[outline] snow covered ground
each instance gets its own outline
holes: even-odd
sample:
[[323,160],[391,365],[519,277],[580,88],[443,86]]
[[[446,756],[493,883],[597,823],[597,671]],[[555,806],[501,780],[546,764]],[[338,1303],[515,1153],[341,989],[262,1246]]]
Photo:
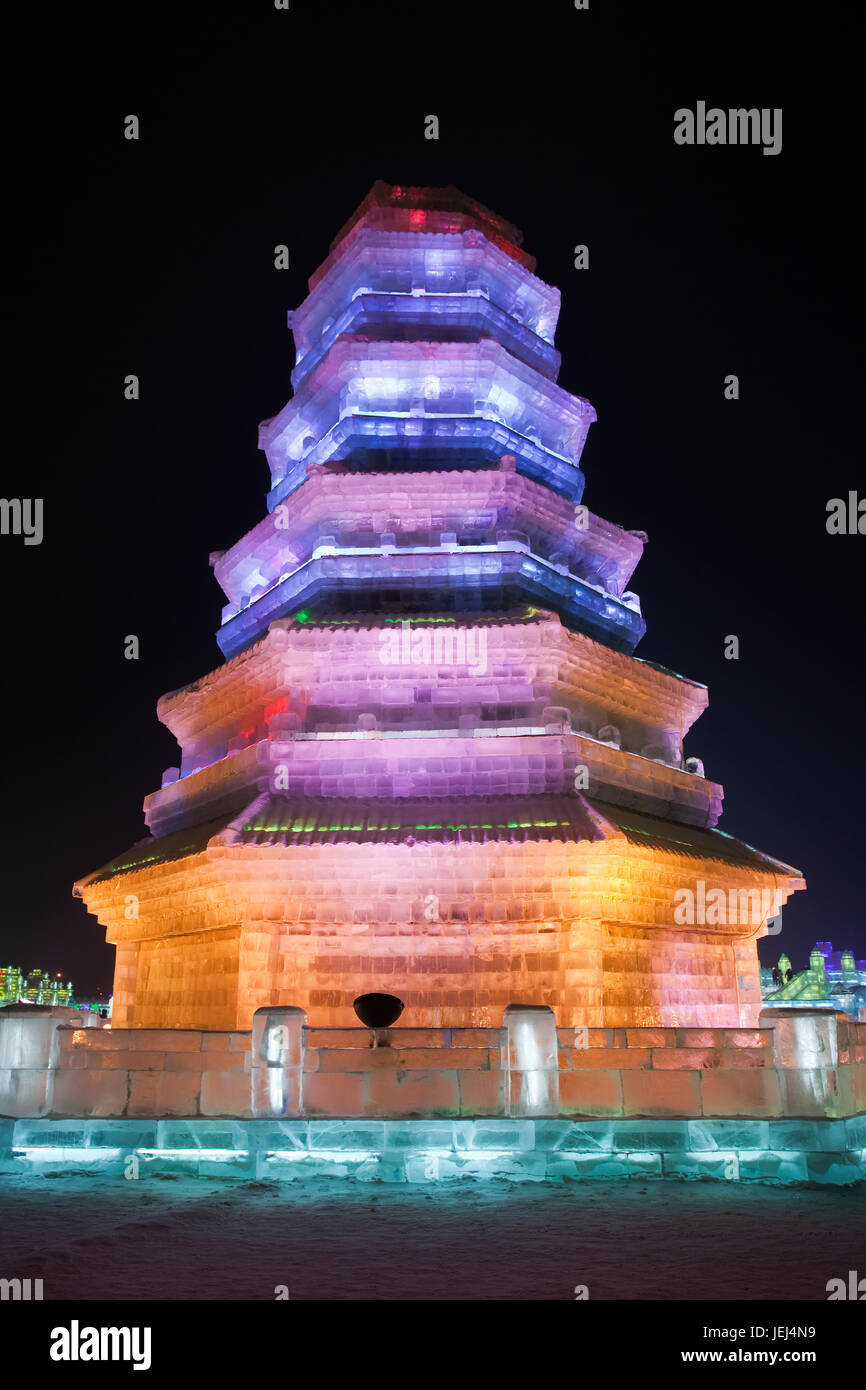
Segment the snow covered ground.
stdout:
[[211,1181],[184,1177],[127,1179],[64,1174],[0,1177],[0,1277],[43,1278],[45,1299],[274,1299],[276,1285],[287,1285],[291,1299],[480,1300],[572,1300],[576,1285],[587,1285],[591,1299],[826,1299],[826,1281],[866,1267],[866,1188],[799,1188],[730,1183],[627,1180],[567,1184],[483,1182],[424,1186],[388,1186],[321,1177],[293,1183]]

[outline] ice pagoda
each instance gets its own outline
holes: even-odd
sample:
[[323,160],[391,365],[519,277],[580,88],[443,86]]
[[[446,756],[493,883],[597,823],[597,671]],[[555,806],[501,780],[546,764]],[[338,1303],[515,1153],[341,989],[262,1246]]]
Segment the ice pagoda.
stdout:
[[[74,887],[116,946],[114,1026],[246,1029],[261,1005],[300,1005],[312,1027],[356,1026],[353,998],[374,990],[399,995],[408,1027],[498,1026],[508,1003],[549,1005],[560,1026],[755,1025],[762,1000],[756,943],[773,911],[804,883],[797,870],[717,830],[723,792],[683,750],[683,737],[707,705],[706,687],[632,654],[646,628],[630,581],[647,536],[605,521],[584,508],[581,455],[595,409],[557,385],[559,291],[537,277],[519,230],[457,190],[376,185],[335,239],[290,322],[297,350],[290,401],[258,430],[272,479],[264,519],[211,564],[227,599],[217,639],[225,664],[158,702],[158,716],[180,743],[180,762],[144,802],[148,837]],[[752,914],[678,912],[689,893],[697,901],[762,903]]]

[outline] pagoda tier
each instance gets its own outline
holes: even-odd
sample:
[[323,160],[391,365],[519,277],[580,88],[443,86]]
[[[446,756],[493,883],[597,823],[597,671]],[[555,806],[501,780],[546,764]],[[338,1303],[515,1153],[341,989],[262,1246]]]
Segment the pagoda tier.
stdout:
[[331,257],[326,272],[310,279],[310,296],[287,317],[295,339],[298,361],[291,378],[295,390],[342,335],[364,332],[373,338],[432,340],[447,335],[453,341],[493,337],[509,348],[513,355],[555,380],[561,357],[552,344],[560,307],[559,291],[526,272],[476,228],[438,232],[413,227],[405,214],[395,214],[385,227],[368,214]]
[[334,611],[383,608],[482,611],[526,599],[556,608],[568,622],[620,650],[631,651],[645,630],[637,595],[624,590],[643,548],[644,533],[626,532],[584,510],[576,522],[574,506],[553,491],[516,474],[514,456],[505,456],[495,471],[401,475],[355,473],[343,465],[312,469],[302,487],[229,551],[215,558],[215,573],[231,602],[225,607],[218,642],[226,656],[232,656],[258,638],[276,617],[318,604]]
[[181,744],[182,765],[167,771],[164,787],[145,801],[146,821],[155,835],[237,808],[262,788],[322,796],[454,797],[462,794],[563,793],[579,788],[613,802],[696,825],[715,825],[721,810],[722,790],[683,761],[682,738],[707,703],[706,688],[565,629],[555,615],[532,609],[484,622],[365,619],[286,621],[273,624],[266,639],[202,680],[159,701],[159,715]]
[[416,232],[458,234],[469,228],[479,231],[490,245],[497,247],[531,273],[535,271],[536,259],[523,249],[523,236],[518,228],[474,199],[470,198],[452,185],[442,188],[390,185],[378,179],[370,191],[330,243],[330,255],[310,277],[309,285],[312,290],[329,272],[336,259],[343,255],[351,240],[359,235],[359,226],[371,225],[387,229]]
[[425,472],[406,476],[383,473],[359,473],[342,463],[312,468],[290,502],[265,518],[230,549],[213,557],[215,575],[230,602],[222,613],[226,622],[322,549],[387,546],[389,553],[418,546],[430,548],[442,544],[457,548],[486,545],[522,537],[531,553],[570,572],[577,581],[622,599],[647,539],[641,531],[626,531],[586,510],[577,529],[574,506],[556,493],[516,473],[514,458],[506,455],[495,468],[477,472]]
[[[497,1026],[507,1005],[518,999],[551,1006],[560,1026],[755,1026],[761,1004],[759,968],[754,945],[760,922],[687,928],[673,926],[677,894],[699,886],[782,902],[803,882],[796,871],[716,831],[686,827],[576,796],[460,797],[449,801],[286,797],[263,793],[240,813],[143,843],[77,886],[117,947],[114,1026],[247,1028],[261,1004],[301,1006],[312,1026],[353,1026],[353,998],[374,988],[399,995],[413,1026]],[[133,894],[138,915],[128,913]]]
[[464,450],[472,462],[483,463],[508,452],[516,455],[518,470],[539,478],[579,502],[584,487],[579,462],[588,431],[597,414],[589,402],[570,394],[515,357],[500,342],[487,338],[474,342],[369,341],[357,336],[339,338],[282,411],[259,426],[259,445],[266,455],[273,483],[267,502],[271,510],[303,481],[308,466],[333,460],[360,461],[371,451],[376,462],[434,464],[445,451]]
[[[398,993],[412,1026],[498,1025],[509,1002],[550,1005],[560,1025],[754,1025],[761,1002],[756,940],[802,880],[797,870],[719,831],[723,791],[683,749],[685,735],[708,703],[705,687],[631,654],[646,630],[637,595],[627,588],[647,537],[596,517],[583,506],[582,454],[594,407],[557,386],[559,291],[538,279],[516,228],[457,190],[375,187],[338,235],[290,321],[297,349],[292,398],[259,432],[272,476],[266,517],[211,564],[228,600],[217,640],[226,664],[159,702],[159,716],[180,743],[180,759],[144,803],[149,836],[75,886],[117,947],[114,1019],[119,1026],[247,1028],[261,1005],[299,1005],[316,1026],[351,1026],[357,994]],[[732,912],[681,917],[682,896],[703,903],[714,893]]]

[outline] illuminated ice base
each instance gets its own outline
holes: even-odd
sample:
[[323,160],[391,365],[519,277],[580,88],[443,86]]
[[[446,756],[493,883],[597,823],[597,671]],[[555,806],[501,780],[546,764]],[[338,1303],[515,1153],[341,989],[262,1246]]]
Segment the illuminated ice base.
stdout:
[[660,1177],[841,1185],[866,1182],[866,1115],[834,1120],[660,1119],[583,1120],[559,1119],[370,1120],[98,1119],[0,1119],[0,1173],[44,1174],[61,1170],[128,1177],[161,1174],[289,1181],[315,1176],[348,1177],[359,1181],[419,1184],[465,1178],[529,1181]]

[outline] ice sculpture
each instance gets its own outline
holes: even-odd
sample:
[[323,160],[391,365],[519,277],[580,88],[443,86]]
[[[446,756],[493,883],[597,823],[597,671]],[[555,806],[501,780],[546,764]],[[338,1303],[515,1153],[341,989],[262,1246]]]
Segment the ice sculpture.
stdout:
[[[114,1025],[249,1029],[255,1010],[305,1009],[309,1026],[354,1027],[353,999],[365,993],[394,993],[405,1002],[405,1027],[501,1025],[506,1006],[521,999],[531,1011],[514,1022],[513,1105],[540,1114],[551,1104],[548,1063],[530,1064],[544,1007],[559,1026],[754,1025],[761,1002],[756,942],[764,921],[678,924],[673,909],[684,889],[784,898],[803,884],[799,872],[716,829],[723,793],[696,758],[683,759],[683,737],[708,703],[705,687],[632,654],[646,627],[630,582],[647,536],[600,519],[583,505],[582,450],[596,411],[557,385],[559,292],[538,278],[516,228],[458,191],[378,185],[340,232],[289,321],[297,348],[292,398],[259,428],[272,479],[265,517],[245,537],[210,558],[227,600],[217,640],[226,663],[159,702],[158,715],[179,741],[181,756],[144,803],[150,836],[75,886],[117,947]],[[281,1110],[298,1084],[277,1012],[256,1047],[262,1104]]]

